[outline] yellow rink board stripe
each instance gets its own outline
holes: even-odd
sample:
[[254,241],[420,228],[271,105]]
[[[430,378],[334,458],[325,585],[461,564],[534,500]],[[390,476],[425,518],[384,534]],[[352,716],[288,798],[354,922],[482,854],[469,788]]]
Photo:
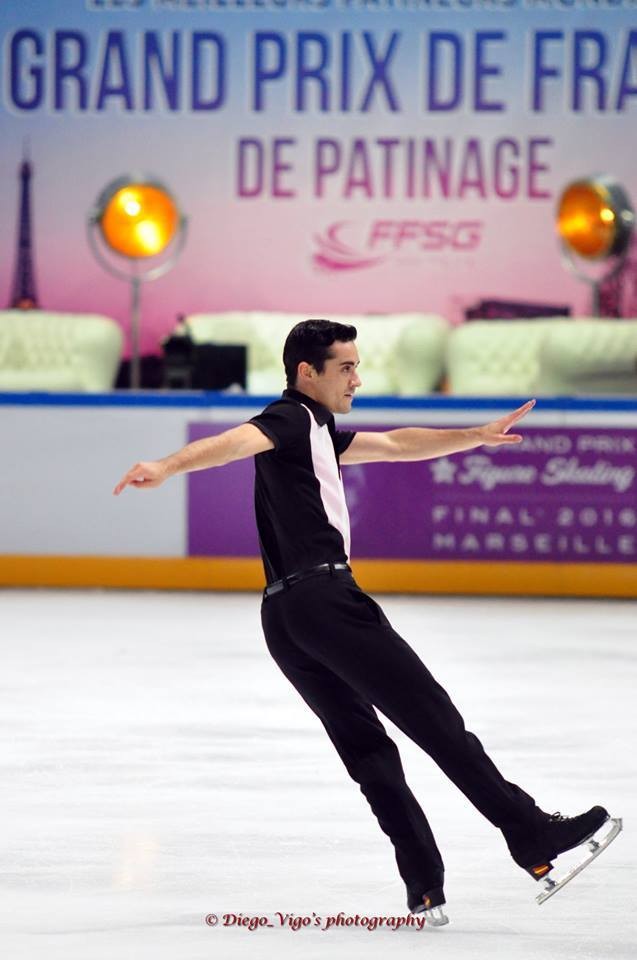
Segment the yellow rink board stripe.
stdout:
[[[361,587],[372,592],[405,593],[570,596],[637,598],[637,564],[593,564],[465,561],[427,561],[360,559],[352,562],[354,574]],[[206,558],[2,555],[0,559],[0,587],[99,587],[153,589],[218,590],[262,590],[264,583],[263,568],[259,558],[214,557]]]

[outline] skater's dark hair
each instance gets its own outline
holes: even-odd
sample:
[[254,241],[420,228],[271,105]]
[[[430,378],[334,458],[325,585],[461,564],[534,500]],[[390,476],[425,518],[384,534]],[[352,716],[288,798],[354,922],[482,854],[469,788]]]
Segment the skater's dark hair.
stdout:
[[348,342],[356,339],[357,331],[354,326],[323,319],[308,319],[295,325],[287,336],[283,352],[283,360],[288,388],[295,387],[299,362],[306,362],[312,365],[319,374],[323,372],[325,361],[333,356],[330,347],[335,341]]

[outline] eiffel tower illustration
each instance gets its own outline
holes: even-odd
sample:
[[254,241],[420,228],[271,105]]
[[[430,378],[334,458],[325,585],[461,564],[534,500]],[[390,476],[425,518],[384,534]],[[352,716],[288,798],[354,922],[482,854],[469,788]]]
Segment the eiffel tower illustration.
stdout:
[[9,307],[13,309],[33,309],[38,307],[33,264],[32,236],[31,223],[31,187],[32,167],[28,154],[28,143],[26,139],[23,148],[23,158],[20,167],[20,197],[17,246],[13,287]]

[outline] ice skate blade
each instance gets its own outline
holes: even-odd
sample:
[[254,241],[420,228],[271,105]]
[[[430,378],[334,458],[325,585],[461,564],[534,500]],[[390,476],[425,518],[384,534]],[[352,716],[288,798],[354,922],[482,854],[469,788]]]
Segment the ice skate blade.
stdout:
[[605,836],[598,840],[590,838],[579,846],[586,844],[590,852],[589,856],[558,879],[554,880],[548,876],[543,879],[544,890],[536,896],[537,903],[541,904],[564,886],[594,860],[618,836],[622,829],[623,823],[621,818],[609,818],[602,826],[611,824],[611,828]]
[[436,907],[424,911],[426,922],[429,926],[437,927],[445,925],[449,923],[449,919],[443,911],[441,907]]
[[431,926],[442,926],[449,923],[449,919],[445,914],[441,906],[426,909],[423,903],[410,912],[415,913],[424,914],[426,925]]

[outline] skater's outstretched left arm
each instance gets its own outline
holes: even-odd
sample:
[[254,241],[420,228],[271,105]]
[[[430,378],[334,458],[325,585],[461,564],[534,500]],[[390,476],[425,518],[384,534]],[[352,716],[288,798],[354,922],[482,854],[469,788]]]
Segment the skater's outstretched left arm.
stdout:
[[508,433],[509,429],[533,408],[536,402],[533,398],[514,411],[486,425],[457,429],[407,427],[383,432],[357,432],[349,446],[340,457],[340,463],[344,465],[378,461],[414,461],[430,459],[472,449],[482,445],[494,446],[521,442],[521,435]]

